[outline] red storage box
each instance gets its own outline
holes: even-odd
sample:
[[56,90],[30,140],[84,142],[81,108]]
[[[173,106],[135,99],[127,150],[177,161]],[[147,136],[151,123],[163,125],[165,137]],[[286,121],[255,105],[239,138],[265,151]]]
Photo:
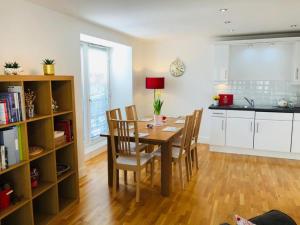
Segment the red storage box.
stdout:
[[220,99],[219,100],[219,105],[222,106],[228,106],[233,105],[233,94],[219,94]]

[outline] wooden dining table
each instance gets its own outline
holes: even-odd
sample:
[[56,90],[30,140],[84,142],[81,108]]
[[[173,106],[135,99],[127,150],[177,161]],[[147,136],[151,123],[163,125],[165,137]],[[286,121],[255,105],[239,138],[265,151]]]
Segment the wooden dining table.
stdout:
[[[180,123],[176,123],[180,118],[169,117],[164,121],[162,126],[153,126],[153,128],[147,128],[147,124],[152,124],[154,121],[138,121],[138,129],[139,133],[147,133],[148,135],[139,138],[140,143],[142,143],[161,146],[161,196],[169,196],[172,190],[172,143],[176,137],[178,137],[181,135],[184,124]],[[113,180],[113,165],[112,150],[111,139],[109,133],[102,133],[100,136],[107,138],[107,149],[108,155],[107,153],[108,177],[108,185],[112,188]],[[175,131],[163,131],[164,128],[169,127],[175,127],[178,129]],[[115,142],[117,139],[115,136]],[[133,137],[131,141],[134,141]]]

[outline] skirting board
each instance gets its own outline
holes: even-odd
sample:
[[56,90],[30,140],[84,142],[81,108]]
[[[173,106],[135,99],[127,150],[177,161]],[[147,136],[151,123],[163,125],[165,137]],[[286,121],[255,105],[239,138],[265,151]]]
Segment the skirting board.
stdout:
[[210,145],[210,151],[217,152],[228,153],[245,155],[256,156],[269,157],[276,158],[280,158],[296,160],[300,160],[300,154],[288,152],[283,152],[267,151],[263,150],[247,149],[234,147],[224,146],[220,146]]

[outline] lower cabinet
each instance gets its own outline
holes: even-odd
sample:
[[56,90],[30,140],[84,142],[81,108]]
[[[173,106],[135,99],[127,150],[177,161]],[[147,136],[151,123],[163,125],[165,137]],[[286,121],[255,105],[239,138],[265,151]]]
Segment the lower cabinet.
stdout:
[[211,117],[211,126],[210,143],[213,145],[224,146],[225,144],[226,125],[226,118],[224,117]]
[[293,121],[267,120],[262,120],[256,119],[255,122],[254,148],[254,149],[261,150],[266,150],[282,152],[290,152],[291,140]]
[[254,126],[254,119],[234,118],[227,118],[226,137],[226,145],[228,146],[246,148],[253,148],[253,144]]
[[291,151],[294,153],[300,153],[300,121],[294,121],[293,126],[293,133],[292,146]]

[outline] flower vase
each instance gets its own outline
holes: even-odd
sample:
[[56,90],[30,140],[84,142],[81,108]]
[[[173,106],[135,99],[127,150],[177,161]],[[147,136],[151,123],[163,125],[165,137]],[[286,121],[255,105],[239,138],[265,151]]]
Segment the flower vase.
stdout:
[[27,115],[28,118],[33,118],[35,115],[34,109],[34,105],[30,105],[26,107]]
[[162,124],[162,116],[160,115],[154,115],[154,125],[157,126],[161,126]]

